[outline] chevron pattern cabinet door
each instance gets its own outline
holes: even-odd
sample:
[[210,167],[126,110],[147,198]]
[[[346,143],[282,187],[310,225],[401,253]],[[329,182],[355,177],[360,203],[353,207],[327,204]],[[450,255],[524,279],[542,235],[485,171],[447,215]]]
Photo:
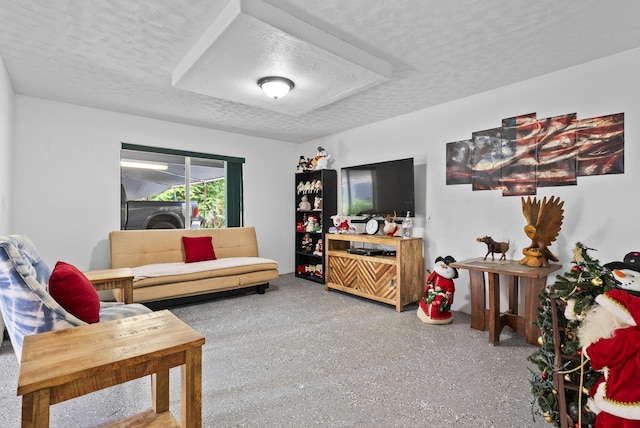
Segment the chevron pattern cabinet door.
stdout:
[[396,298],[396,269],[395,265],[382,264],[373,262],[336,257],[330,258],[330,281],[340,285],[360,292],[369,295],[392,300]]
[[395,300],[396,290],[396,266],[369,262],[364,261],[359,264],[358,275],[358,288],[360,292],[375,296]]
[[357,288],[358,269],[359,261],[351,259],[339,257],[331,257],[329,260],[329,281],[348,288]]

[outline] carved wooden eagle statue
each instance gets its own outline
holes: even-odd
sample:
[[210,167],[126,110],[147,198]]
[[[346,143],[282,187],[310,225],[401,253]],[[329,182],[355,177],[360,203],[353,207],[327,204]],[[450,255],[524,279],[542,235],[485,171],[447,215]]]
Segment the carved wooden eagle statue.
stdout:
[[529,197],[525,200],[522,196],[522,204],[523,214],[528,224],[524,228],[525,233],[531,240],[531,245],[521,251],[525,256],[519,263],[525,265],[535,267],[548,266],[548,260],[560,261],[548,248],[557,238],[561,229],[563,218],[563,202],[558,198],[553,196],[547,201],[546,196],[542,201]]

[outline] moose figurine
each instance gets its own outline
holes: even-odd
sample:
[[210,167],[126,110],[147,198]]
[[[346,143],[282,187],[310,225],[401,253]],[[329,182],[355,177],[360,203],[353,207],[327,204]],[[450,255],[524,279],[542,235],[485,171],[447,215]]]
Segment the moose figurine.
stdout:
[[400,229],[400,225],[396,223],[397,217],[395,210],[393,218],[389,215],[388,214],[384,222],[383,232],[388,236],[392,237],[397,235]]
[[501,257],[500,257],[499,261],[506,260],[506,253],[509,249],[509,242],[495,242],[492,238],[488,236],[477,238],[477,242],[482,242],[486,244],[488,250],[483,260],[486,260],[488,255],[491,253],[492,257],[492,260],[494,260],[494,253],[501,253]]

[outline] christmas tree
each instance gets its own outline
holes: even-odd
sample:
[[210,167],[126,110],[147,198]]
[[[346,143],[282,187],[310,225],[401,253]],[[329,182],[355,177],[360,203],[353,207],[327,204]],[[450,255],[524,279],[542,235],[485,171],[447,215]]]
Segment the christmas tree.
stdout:
[[[594,305],[596,296],[616,287],[617,282],[609,270],[601,266],[598,260],[591,258],[587,251],[591,249],[578,242],[573,251],[572,267],[568,272],[557,276],[555,283],[548,289],[544,289],[539,296],[540,301],[536,325],[541,329],[541,335],[538,340],[540,347],[529,356],[528,360],[536,366],[539,371],[531,370],[531,390],[534,397],[533,405],[537,405],[545,421],[560,427],[560,412],[557,395],[568,393],[564,391],[556,391],[553,383],[554,375],[561,375],[567,383],[579,386],[578,390],[565,395],[567,403],[579,401],[579,397],[586,397],[592,386],[602,374],[591,369],[588,360],[581,358],[581,351],[576,332],[587,311]],[[558,326],[558,334],[554,337],[552,313],[555,309]],[[556,355],[555,340],[559,340],[560,357]]]

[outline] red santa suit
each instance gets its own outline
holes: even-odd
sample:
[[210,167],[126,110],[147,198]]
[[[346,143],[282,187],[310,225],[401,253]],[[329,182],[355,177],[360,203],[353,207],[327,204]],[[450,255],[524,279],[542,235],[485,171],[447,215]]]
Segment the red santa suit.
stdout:
[[450,255],[444,258],[438,257],[433,271],[428,277],[424,292],[424,297],[420,300],[417,315],[419,319],[426,323],[437,324],[447,324],[452,322],[452,315],[450,308],[453,302],[455,287],[453,279],[457,277],[457,270],[448,264],[456,261]]
[[613,315],[621,319],[628,327],[616,329],[611,338],[603,338],[585,346],[582,351],[590,361],[592,369],[603,372],[603,381],[599,381],[592,389],[591,396],[597,412],[595,428],[640,428],[640,330],[636,324],[640,319],[640,299],[629,294],[622,290],[615,289],[596,297],[596,301]]

